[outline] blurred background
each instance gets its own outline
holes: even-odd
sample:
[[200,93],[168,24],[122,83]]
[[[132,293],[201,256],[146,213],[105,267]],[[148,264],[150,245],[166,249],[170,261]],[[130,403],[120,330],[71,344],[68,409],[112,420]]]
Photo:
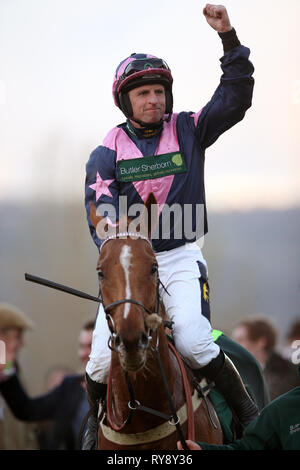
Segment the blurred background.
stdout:
[[[54,364],[62,364],[74,370],[78,369],[79,363],[76,352],[78,333],[83,323],[95,317],[97,304],[26,282],[23,273],[28,272],[97,295],[97,250],[89,235],[83,203],[84,193],[85,165],[92,150],[101,143],[108,130],[125,119],[112,102],[111,90],[114,70],[121,60],[133,52],[148,52],[165,59],[171,67],[174,78],[175,111],[197,111],[208,102],[219,82],[222,47],[219,37],[208,25],[201,12],[205,4],[198,1],[154,0],[150,3],[91,0],[0,0],[0,277],[0,300],[12,303],[23,309],[35,323],[35,331],[26,333],[26,345],[21,354],[21,363],[31,395],[41,392],[47,370]],[[213,325],[229,334],[236,323],[245,316],[261,314],[271,318],[278,329],[281,342],[291,323],[300,316],[299,234],[300,218],[299,168],[300,74],[298,36],[299,0],[290,0],[284,4],[278,0],[242,2],[238,0],[228,0],[224,3],[241,42],[250,48],[256,83],[252,107],[244,120],[220,138],[206,153],[206,187],[209,230],[204,249],[209,268]]]

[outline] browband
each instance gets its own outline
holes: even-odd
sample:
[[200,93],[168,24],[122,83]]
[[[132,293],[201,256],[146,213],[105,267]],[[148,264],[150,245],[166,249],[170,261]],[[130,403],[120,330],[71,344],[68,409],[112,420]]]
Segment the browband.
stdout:
[[100,252],[105,243],[113,239],[121,238],[122,237],[126,238],[126,237],[143,239],[149,243],[152,249],[152,244],[149,238],[138,233],[132,232],[119,232],[115,234],[110,236],[105,239],[104,240],[101,245],[100,250]]

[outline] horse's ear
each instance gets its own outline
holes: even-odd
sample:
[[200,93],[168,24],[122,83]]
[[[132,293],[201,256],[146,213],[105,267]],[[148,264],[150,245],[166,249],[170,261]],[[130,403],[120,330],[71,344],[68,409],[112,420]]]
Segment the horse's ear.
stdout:
[[98,215],[97,214],[97,209],[95,205],[91,202],[89,203],[90,209],[90,219],[95,229],[96,229],[98,224],[102,219],[102,217]]
[[156,199],[152,191],[148,196],[146,201],[144,210],[141,216],[141,230],[150,238],[156,228],[158,224],[159,214],[159,207]]
[[95,205],[91,202],[89,203],[90,209],[90,219],[96,231],[97,236],[100,240],[104,240],[105,239],[113,233],[111,232],[115,233],[115,228],[114,226],[110,226],[105,217],[103,217],[97,214],[97,209]]

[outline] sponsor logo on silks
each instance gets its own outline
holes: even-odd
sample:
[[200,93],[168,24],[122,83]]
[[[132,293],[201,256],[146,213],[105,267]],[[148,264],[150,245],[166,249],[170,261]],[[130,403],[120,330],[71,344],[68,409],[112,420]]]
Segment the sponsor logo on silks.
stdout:
[[289,427],[290,434],[294,434],[295,432],[299,432],[300,430],[300,423],[296,423],[298,424],[290,425],[290,429]]
[[160,178],[169,175],[181,173],[185,173],[187,170],[183,155],[179,152],[173,152],[171,153],[154,156],[125,160],[121,160],[117,162],[119,181],[122,182],[128,182]]

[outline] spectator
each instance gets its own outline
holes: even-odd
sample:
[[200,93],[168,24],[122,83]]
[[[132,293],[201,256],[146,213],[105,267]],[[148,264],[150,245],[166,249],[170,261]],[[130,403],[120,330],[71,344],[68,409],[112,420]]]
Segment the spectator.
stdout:
[[[34,398],[28,397],[19,380],[17,372],[2,377],[0,384],[0,389],[2,394],[12,411],[19,420],[26,421],[37,421],[54,420],[52,431],[43,442],[43,449],[51,449],[72,450],[77,448],[79,431],[84,417],[87,412],[89,407],[86,397],[84,375],[82,374],[76,374],[70,375],[64,378],[61,384],[47,394]],[[88,322],[82,328],[79,335],[79,342],[78,355],[84,368],[88,360],[91,346],[94,322]]]
[[74,371],[70,368],[63,365],[55,365],[50,368],[47,372],[45,377],[45,381],[43,389],[43,393],[45,393],[49,392],[61,384],[63,380],[66,376],[74,373]]
[[6,346],[2,350],[4,354],[0,361],[0,450],[38,449],[33,427],[27,423],[22,423],[16,419],[2,398],[1,393],[1,378],[6,378],[8,374],[11,374],[17,371],[18,375],[21,375],[18,359],[19,352],[24,344],[24,333],[28,330],[32,330],[34,326],[33,322],[20,309],[13,305],[6,303],[0,303],[0,338],[1,344]]
[[[42,393],[47,393],[53,390],[61,384],[65,377],[73,373],[73,371],[67,367],[59,365],[57,365],[50,368],[46,374],[44,387]],[[53,435],[53,430],[55,426],[55,422],[52,420],[48,420],[37,424],[36,431],[39,447],[40,450],[48,448],[48,444],[51,440],[51,436]]]
[[300,356],[298,355],[296,350],[299,350],[300,346],[300,318],[297,318],[291,325],[287,333],[285,340],[285,344],[283,349],[282,352],[283,357],[292,362],[293,363],[297,363],[297,362],[300,358]]
[[[299,386],[277,398],[263,409],[258,417],[248,425],[244,431],[242,438],[228,445],[217,445],[191,441],[187,441],[187,445],[190,450],[300,450],[300,386]],[[182,445],[178,440],[177,445],[178,450],[182,450]],[[299,376],[297,381],[299,385]]]
[[277,340],[277,331],[269,319],[262,317],[253,317],[242,320],[235,328],[232,334],[232,338],[243,346],[254,355],[262,367],[263,371],[269,390],[271,401],[298,385],[295,365],[281,356],[276,350]]

